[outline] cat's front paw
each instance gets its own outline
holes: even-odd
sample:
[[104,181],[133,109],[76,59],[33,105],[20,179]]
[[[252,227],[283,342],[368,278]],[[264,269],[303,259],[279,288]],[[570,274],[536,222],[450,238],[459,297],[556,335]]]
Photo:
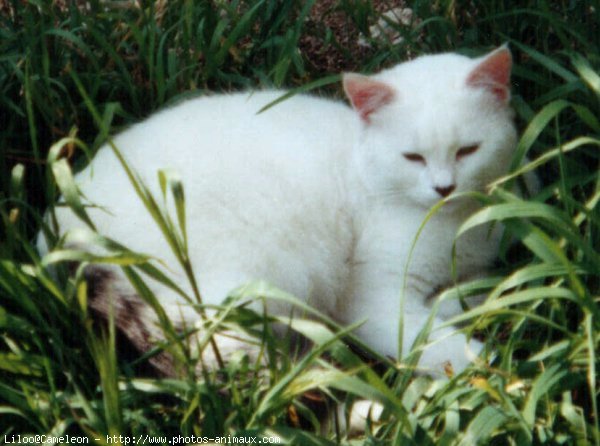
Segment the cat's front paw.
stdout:
[[344,405],[337,406],[337,418],[340,424],[340,429],[345,432],[350,437],[355,437],[363,435],[367,430],[367,425],[370,424],[372,428],[376,428],[384,408],[380,403],[368,400],[357,400],[349,408]]

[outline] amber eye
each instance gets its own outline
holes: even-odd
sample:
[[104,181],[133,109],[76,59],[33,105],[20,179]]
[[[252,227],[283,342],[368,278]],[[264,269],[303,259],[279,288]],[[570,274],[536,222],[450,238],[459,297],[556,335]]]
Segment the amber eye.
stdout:
[[407,160],[424,164],[426,164],[426,160],[425,159],[422,155],[415,153],[404,153],[403,155]]
[[462,147],[457,151],[456,158],[460,159],[467,156],[472,154],[478,150],[480,146],[480,144],[475,144],[471,145]]

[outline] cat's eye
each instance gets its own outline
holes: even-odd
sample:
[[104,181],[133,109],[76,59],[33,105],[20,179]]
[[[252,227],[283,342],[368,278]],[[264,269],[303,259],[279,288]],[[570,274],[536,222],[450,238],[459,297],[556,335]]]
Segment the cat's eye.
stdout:
[[417,153],[404,153],[403,155],[407,160],[424,164],[426,164],[426,162],[425,158],[421,155]]
[[472,145],[461,147],[457,152],[456,156],[457,160],[458,160],[474,153],[479,149],[480,145],[481,144],[472,144]]

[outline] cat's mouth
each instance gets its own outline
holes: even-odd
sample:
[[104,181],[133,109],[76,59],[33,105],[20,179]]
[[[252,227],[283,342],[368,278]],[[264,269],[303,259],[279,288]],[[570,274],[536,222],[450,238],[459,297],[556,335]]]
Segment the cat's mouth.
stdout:
[[442,198],[437,197],[424,206],[429,211],[439,212],[443,214],[452,213],[466,206],[469,200],[466,199],[466,197],[462,197],[455,195],[449,195],[449,196]]

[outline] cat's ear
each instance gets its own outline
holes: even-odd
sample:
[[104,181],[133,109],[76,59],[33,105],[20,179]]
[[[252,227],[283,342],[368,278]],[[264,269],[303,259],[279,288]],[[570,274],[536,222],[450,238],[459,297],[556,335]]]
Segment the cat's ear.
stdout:
[[394,89],[390,86],[383,82],[375,80],[367,76],[353,73],[345,73],[343,76],[343,86],[346,94],[352,104],[353,108],[358,112],[362,120],[369,123],[369,115],[384,105],[390,103],[394,97]]
[[467,78],[467,85],[479,88],[484,88],[494,95],[502,104],[508,103],[510,96],[510,75],[512,64],[512,57],[510,51],[506,45],[504,45],[485,56],[471,72]]

